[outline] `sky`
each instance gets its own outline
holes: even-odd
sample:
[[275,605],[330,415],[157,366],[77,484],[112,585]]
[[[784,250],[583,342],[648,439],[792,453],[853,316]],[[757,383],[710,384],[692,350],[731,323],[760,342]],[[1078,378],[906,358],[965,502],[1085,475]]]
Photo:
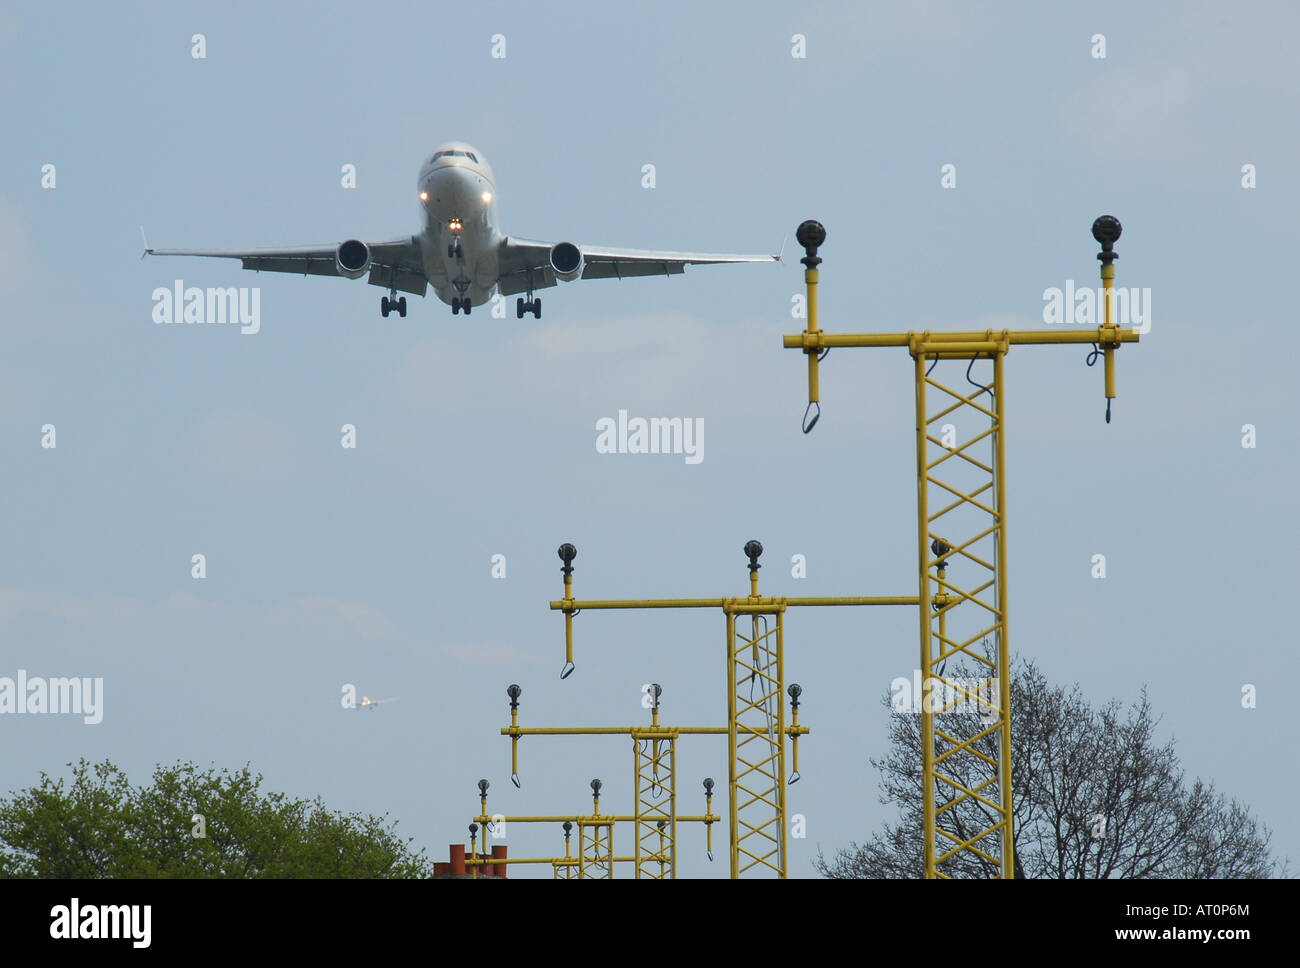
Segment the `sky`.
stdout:
[[[642,684],[661,682],[665,724],[726,724],[725,627],[717,611],[592,612],[575,620],[576,672],[564,681],[559,543],[576,544],[575,594],[594,599],[747,595],[746,540],[763,542],[762,592],[803,596],[916,594],[912,362],[903,349],[836,349],[822,365],[822,418],[811,435],[799,432],[807,396],[805,359],[783,345],[803,283],[793,231],[807,217],[824,223],[820,326],[829,332],[1042,328],[1045,289],[1098,285],[1092,220],[1109,213],[1123,221],[1115,284],[1150,291],[1150,331],[1117,353],[1118,396],[1106,425],[1101,374],[1081,347],[1015,347],[1006,358],[1010,649],[1097,703],[1147,694],[1186,771],[1254,809],[1279,856],[1300,857],[1293,812],[1300,785],[1276,754],[1289,736],[1288,685],[1300,672],[1284,611],[1295,586],[1297,392],[1290,370],[1297,186],[1300,13],[1293,4],[923,3],[533,4],[304,3],[0,5],[0,131],[0,453],[0,675],[103,677],[102,722],[69,715],[0,716],[0,792],[24,789],[79,758],[111,758],[137,782],[177,760],[262,772],[266,788],[390,818],[435,860],[467,837],[480,777],[490,780],[490,813],[584,814],[593,776],[605,782],[602,810],[631,812],[632,761],[627,737],[531,737],[520,742],[521,789],[510,785],[507,685],[519,683],[523,726],[642,725]],[[437,298],[409,296],[407,318],[379,316],[380,289],[355,280],[245,272],[226,260],[141,259],[141,225],[155,247],[264,246],[388,238],[419,229],[416,170],[434,146],[466,140],[492,163],[505,233],[588,245],[735,252],[786,252],[782,264],[695,267],[669,279],[593,280],[544,290],[542,320],[453,315]],[[889,685],[919,665],[914,608],[792,609],[786,621],[785,677],[801,684],[800,782],[788,790],[807,836],[790,840],[790,876],[816,877],[813,861],[895,819],[868,759],[886,752]],[[185,286],[260,288],[260,330],[154,323],[154,290]],[[703,421],[703,456],[598,453],[596,424],[619,413]],[[702,812],[705,775],[726,786],[726,741],[706,735],[679,741],[680,811]],[[679,832],[679,876],[726,876],[725,825],[709,862],[699,828]],[[562,853],[558,829],[514,824],[503,841],[515,857]],[[371,710],[341,708],[345,686],[395,701]]]

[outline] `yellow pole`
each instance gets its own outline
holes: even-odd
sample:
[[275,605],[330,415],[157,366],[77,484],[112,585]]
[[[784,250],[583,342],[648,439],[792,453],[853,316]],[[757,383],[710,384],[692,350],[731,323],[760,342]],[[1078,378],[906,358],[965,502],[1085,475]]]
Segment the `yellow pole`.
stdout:
[[779,879],[786,879],[788,866],[787,841],[788,826],[786,808],[785,733],[785,703],[783,659],[783,612],[777,612],[776,617],[776,670],[777,674],[776,693],[778,710],[777,723],[778,762],[775,774],[775,780],[780,828],[779,839]]
[[[1112,312],[1114,301],[1114,281],[1115,270],[1113,264],[1103,264],[1100,271],[1102,283],[1105,294],[1105,305],[1104,326],[1108,329],[1113,326],[1113,319]],[[1107,343],[1103,347],[1105,394],[1108,402],[1116,397],[1115,383],[1114,352],[1117,344]]]
[[672,742],[669,752],[672,789],[670,793],[670,824],[671,878],[676,880],[677,808],[677,765],[675,755],[676,743]]
[[994,382],[997,431],[995,438],[996,451],[994,473],[998,516],[997,565],[997,591],[1000,626],[1000,638],[998,652],[999,698],[1002,722],[1000,733],[1001,744],[999,778],[1005,822],[1002,856],[1002,876],[1007,879],[1014,878],[1014,859],[1010,700],[1009,663],[1009,647],[1007,521],[1005,486],[1005,410],[1004,353],[994,355]]
[[572,625],[575,608],[572,591],[573,560],[577,557],[577,547],[566,541],[559,548],[557,552],[563,563],[562,569],[564,585],[564,597],[561,605],[564,609],[566,637],[566,663],[560,675],[561,680],[566,678],[574,671],[573,650],[573,630]]
[[[571,606],[565,610],[566,656],[566,668],[573,668],[573,614]],[[572,587],[572,574],[564,574],[564,600],[566,604],[573,602]]]
[[[635,818],[634,825],[634,879],[640,879],[642,875],[642,841],[643,807],[642,803],[641,768],[639,746],[639,740],[633,735],[632,740],[633,764],[634,771],[633,782]],[[654,711],[652,705],[652,716]]]
[[917,480],[918,546],[918,588],[919,592],[921,689],[923,832],[924,874],[926,878],[935,878],[933,758],[933,723],[928,696],[927,684],[931,669],[931,590],[928,569],[928,516],[926,392],[925,357],[919,346],[914,355]]
[[735,880],[739,875],[737,787],[736,764],[736,693],[735,618],[734,614],[727,610],[725,617],[726,621],[727,667],[728,681],[728,763],[730,842],[730,877]]
[[[805,280],[807,296],[808,332],[815,335],[818,331],[817,298],[817,290],[819,271],[815,268],[805,268]],[[819,386],[818,371],[819,355],[816,350],[807,351],[808,367],[809,403],[819,403]]]

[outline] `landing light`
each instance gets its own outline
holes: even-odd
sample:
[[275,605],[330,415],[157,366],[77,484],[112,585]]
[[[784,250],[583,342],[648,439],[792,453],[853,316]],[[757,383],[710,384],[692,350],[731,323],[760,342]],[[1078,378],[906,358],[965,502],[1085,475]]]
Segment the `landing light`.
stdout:
[[428,192],[421,192],[419,196],[421,201],[427,201],[428,197]]
[[492,192],[484,191],[481,196],[483,203],[490,203],[492,199]]

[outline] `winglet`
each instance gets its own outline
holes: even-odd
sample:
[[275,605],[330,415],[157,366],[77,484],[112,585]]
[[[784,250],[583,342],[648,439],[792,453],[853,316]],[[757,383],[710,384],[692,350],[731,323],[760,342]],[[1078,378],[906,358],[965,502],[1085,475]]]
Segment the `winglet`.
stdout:
[[151,254],[153,250],[148,246],[147,239],[143,226],[140,226],[143,245],[144,247],[140,257],[142,261],[146,255]]
[[785,247],[788,240],[788,234],[783,239],[780,251],[776,257],[775,261],[779,262],[783,262],[783,256]]

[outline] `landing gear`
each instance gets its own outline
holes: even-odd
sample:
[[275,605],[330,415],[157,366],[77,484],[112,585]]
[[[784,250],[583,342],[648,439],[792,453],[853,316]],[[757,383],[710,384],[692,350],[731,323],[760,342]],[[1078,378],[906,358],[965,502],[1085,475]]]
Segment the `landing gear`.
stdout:
[[405,318],[407,310],[406,300],[404,296],[400,298],[381,297],[381,313],[383,317],[387,318],[391,311],[396,311],[400,317]]
[[526,286],[526,299],[521,297],[517,301],[516,309],[517,319],[521,319],[526,312],[532,312],[538,321],[541,317],[541,303],[540,298],[534,297],[533,288],[533,272],[530,267],[527,271]]
[[459,239],[454,239],[448,246],[447,254],[449,258],[457,259],[463,257],[463,250]]
[[465,315],[469,315],[472,307],[470,298],[461,299],[454,296],[451,302],[453,315],[463,311]]

